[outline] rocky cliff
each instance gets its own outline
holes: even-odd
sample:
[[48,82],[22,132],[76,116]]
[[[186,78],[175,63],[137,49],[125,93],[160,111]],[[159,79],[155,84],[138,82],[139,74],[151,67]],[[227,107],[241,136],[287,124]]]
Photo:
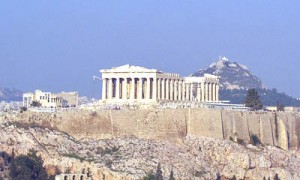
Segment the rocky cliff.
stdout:
[[154,172],[159,162],[161,165],[164,178],[167,179],[172,169],[176,179],[216,179],[220,177],[223,179],[229,179],[234,176],[239,179],[254,179],[273,178],[276,174],[282,179],[300,179],[300,174],[298,170],[300,167],[300,159],[299,154],[283,150],[275,147],[267,146],[261,146],[243,145],[227,140],[218,140],[213,138],[203,137],[188,136],[178,141],[154,140],[149,140],[132,137],[117,138],[102,140],[86,139],[76,140],[72,137],[64,133],[58,131],[40,127],[27,127],[21,124],[9,123],[1,123],[0,135],[1,137],[1,143],[0,148],[5,151],[10,152],[14,148],[16,154],[24,154],[31,148],[37,149],[45,160],[45,165],[50,169],[54,166],[59,168],[63,172],[77,173],[87,168],[91,169],[94,179],[100,179],[104,177],[106,180],[115,179],[141,179],[148,173]]
[[[300,158],[298,153],[299,143],[299,131],[300,123],[298,114],[280,113],[263,113],[226,111],[205,109],[167,109],[163,110],[113,111],[69,111],[52,114],[46,113],[1,114],[0,119],[1,123],[0,136],[0,149],[10,153],[13,147],[17,154],[24,154],[31,148],[37,149],[43,156],[47,165],[53,165],[59,167],[63,173],[69,168],[74,172],[79,172],[88,167],[92,169],[95,179],[105,178],[110,179],[140,179],[150,172],[155,172],[158,163],[161,163],[164,177],[167,178],[172,169],[176,179],[216,179],[220,177],[224,179],[231,179],[234,175],[239,179],[255,179],[272,178],[277,174],[282,179],[299,179]],[[256,146],[250,144],[252,135],[256,135],[261,143]]]

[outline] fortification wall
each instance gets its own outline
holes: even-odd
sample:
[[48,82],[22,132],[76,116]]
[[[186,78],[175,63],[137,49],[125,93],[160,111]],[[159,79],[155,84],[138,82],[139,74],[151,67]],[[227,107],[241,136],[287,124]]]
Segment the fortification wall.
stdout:
[[187,118],[188,116],[188,134],[198,136],[204,136],[211,137],[219,139],[223,139],[222,120],[221,111],[219,110],[212,111],[209,109],[191,109],[186,113],[188,113]]
[[232,139],[238,141],[242,141],[249,142],[252,134],[257,135],[264,145],[278,146],[284,149],[291,149],[295,150],[299,148],[300,144],[300,114],[281,112],[246,112],[222,110],[208,109],[149,109],[147,110],[108,110],[90,111],[86,110],[74,111],[66,111],[53,114],[45,113],[33,113],[27,112],[13,117],[10,115],[1,116],[2,119],[11,120],[20,120],[44,124],[47,124],[53,128],[56,128],[69,134],[79,139],[86,138],[94,138],[96,139],[109,138],[120,136],[134,136],[149,139],[175,139],[182,138],[188,135],[213,137],[219,139]]

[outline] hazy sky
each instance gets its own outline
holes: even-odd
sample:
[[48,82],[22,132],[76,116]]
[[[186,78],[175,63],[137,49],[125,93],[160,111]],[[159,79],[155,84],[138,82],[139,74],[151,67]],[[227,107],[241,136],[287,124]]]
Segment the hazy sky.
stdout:
[[300,56],[300,0],[294,0],[194,0],[110,0],[104,1],[98,0],[1,0],[0,5],[0,87],[15,88],[24,91],[32,91],[36,89],[55,92],[75,90],[84,95],[99,97],[101,93],[100,81],[93,81],[92,75],[100,75],[99,69],[128,64],[140,65],[169,72],[177,72],[184,76],[192,73],[201,68],[206,68],[213,60],[223,55],[234,61],[247,65],[252,72],[262,79],[267,87],[276,88],[280,91],[296,97],[300,97],[300,80],[299,76]]

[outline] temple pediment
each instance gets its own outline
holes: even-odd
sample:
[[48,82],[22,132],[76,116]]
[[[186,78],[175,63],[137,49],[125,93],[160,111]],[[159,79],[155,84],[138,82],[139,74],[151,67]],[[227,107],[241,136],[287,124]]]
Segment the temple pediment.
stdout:
[[128,73],[132,72],[137,73],[154,73],[159,72],[158,70],[154,69],[149,69],[144,67],[138,66],[134,66],[127,64],[125,65],[123,65],[118,67],[114,67],[111,69],[103,69],[99,71],[102,73],[106,73],[104,72],[111,73],[109,72],[118,73]]

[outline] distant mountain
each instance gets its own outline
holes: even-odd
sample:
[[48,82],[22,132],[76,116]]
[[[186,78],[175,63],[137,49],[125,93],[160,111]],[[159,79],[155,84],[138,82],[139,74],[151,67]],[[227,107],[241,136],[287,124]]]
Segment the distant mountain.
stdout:
[[232,103],[243,104],[248,89],[253,88],[257,89],[262,101],[263,105],[268,106],[275,106],[279,103],[288,106],[300,106],[300,101],[293,97],[289,96],[284,93],[280,93],[275,89],[267,89],[259,78],[251,73],[245,65],[238,64],[237,62],[230,61],[225,57],[221,57],[218,61],[213,63],[206,69],[201,69],[190,76],[202,76],[206,73],[215,75],[220,76],[220,100],[228,100]]
[[14,89],[4,88],[0,88],[0,101],[8,101],[6,102],[14,101],[22,101],[22,93],[23,95],[22,91]]
[[[289,96],[284,93],[280,93],[275,89],[267,89],[263,88],[265,89],[257,89],[259,95],[263,105],[266,106],[276,106],[278,102],[279,103],[285,106],[300,106],[300,101],[293,97]],[[244,103],[244,99],[247,93],[247,90],[241,89],[230,90],[226,89],[222,89],[221,91],[220,89],[220,98],[223,100],[229,100],[231,103],[236,104],[242,104]]]
[[251,73],[245,65],[241,65],[236,62],[229,61],[226,57],[220,57],[218,61],[213,63],[206,69],[201,69],[198,71],[192,74],[192,76],[202,76],[206,73],[216,75],[221,77],[220,80],[220,88],[223,89],[227,89],[231,90],[238,89],[242,89],[257,88],[261,89],[263,86],[262,81],[257,77]]

